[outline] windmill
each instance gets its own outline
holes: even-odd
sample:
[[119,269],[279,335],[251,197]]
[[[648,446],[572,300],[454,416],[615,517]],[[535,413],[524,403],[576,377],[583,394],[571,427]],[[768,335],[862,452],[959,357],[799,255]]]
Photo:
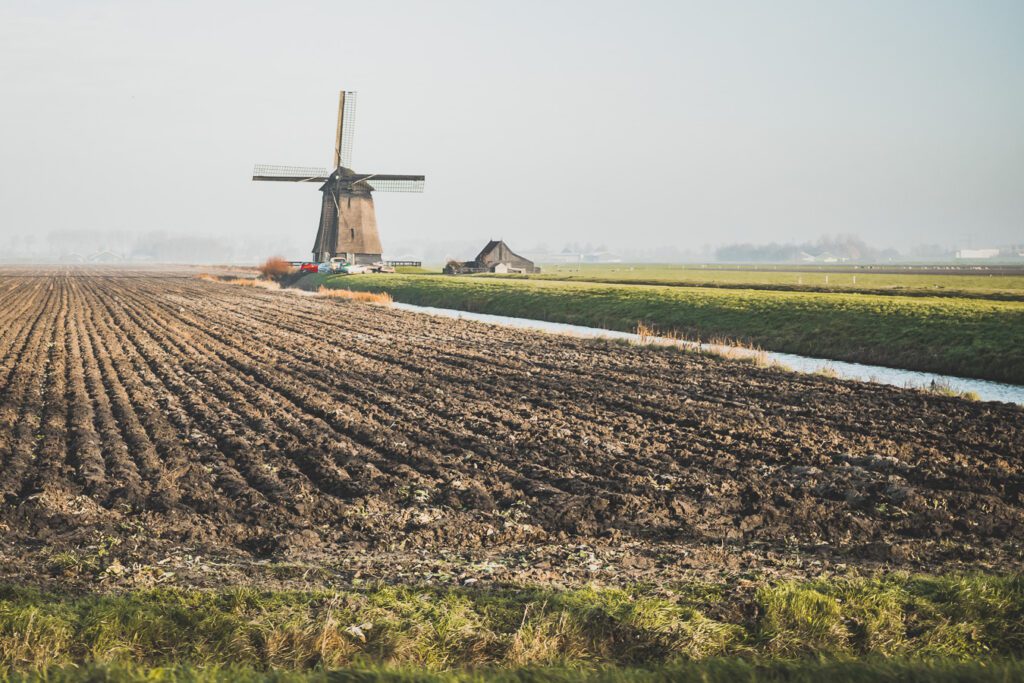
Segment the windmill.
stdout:
[[372,192],[423,192],[425,179],[424,175],[362,174],[353,171],[351,158],[354,132],[356,93],[352,91],[341,91],[339,97],[337,125],[332,168],[270,165],[256,164],[253,174],[253,181],[302,182],[321,182],[322,201],[320,221],[313,249],[313,259],[321,263],[335,257],[343,257],[351,264],[372,264],[381,261],[382,248],[375,215]]

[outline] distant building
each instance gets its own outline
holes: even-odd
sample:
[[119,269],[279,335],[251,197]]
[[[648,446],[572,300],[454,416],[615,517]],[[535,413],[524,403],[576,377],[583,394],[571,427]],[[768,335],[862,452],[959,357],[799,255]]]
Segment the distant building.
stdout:
[[998,257],[1001,251],[996,248],[985,248],[983,249],[964,249],[956,251],[956,259],[986,259]]
[[477,256],[474,260],[465,262],[451,261],[444,268],[445,274],[457,274],[487,272],[502,273],[539,273],[540,269],[531,261],[515,253],[501,240],[491,240]]
[[818,255],[816,260],[817,260],[823,263],[838,263],[841,259],[830,252],[826,251]]
[[620,263],[624,260],[619,256],[603,248],[589,251],[572,251],[567,248],[557,253],[536,253],[530,255],[549,263],[563,263],[567,264],[584,263]]
[[584,263],[621,263],[623,259],[607,251],[594,251],[596,252],[585,253],[580,255],[580,261]]
[[95,263],[115,263],[124,261],[124,258],[120,255],[109,250],[103,250],[90,254],[87,258],[88,262]]
[[829,251],[825,251],[818,254],[812,254],[806,251],[800,251],[795,260],[810,263],[837,263],[849,261],[849,257],[845,256],[838,256]]

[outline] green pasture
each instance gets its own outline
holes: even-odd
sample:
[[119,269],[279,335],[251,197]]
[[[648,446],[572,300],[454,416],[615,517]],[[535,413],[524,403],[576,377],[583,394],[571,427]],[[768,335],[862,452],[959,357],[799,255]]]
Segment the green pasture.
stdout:
[[355,276],[314,276],[302,285],[388,292],[400,302],[630,331],[641,322],[661,332],[704,341],[736,341],[773,351],[1024,384],[1024,302],[972,298],[905,296],[618,284],[493,278],[413,275],[359,275]]
[[860,293],[971,297],[1024,301],[1024,267],[1018,268],[1016,274],[987,274],[983,271],[962,272],[934,270],[927,272],[876,273],[865,267],[837,266],[797,266],[793,265],[765,266],[685,265],[661,264],[558,264],[543,266],[542,273],[533,275],[479,275],[475,277],[521,278],[608,283],[741,288],[765,288],[787,291],[853,292]]

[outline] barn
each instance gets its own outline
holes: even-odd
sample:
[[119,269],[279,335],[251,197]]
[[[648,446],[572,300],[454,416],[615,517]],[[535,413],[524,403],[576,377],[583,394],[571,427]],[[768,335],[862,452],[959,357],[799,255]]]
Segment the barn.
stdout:
[[444,268],[445,274],[457,274],[487,272],[502,273],[539,273],[540,269],[531,261],[513,252],[509,246],[501,240],[490,240],[474,260],[465,262],[451,261]]

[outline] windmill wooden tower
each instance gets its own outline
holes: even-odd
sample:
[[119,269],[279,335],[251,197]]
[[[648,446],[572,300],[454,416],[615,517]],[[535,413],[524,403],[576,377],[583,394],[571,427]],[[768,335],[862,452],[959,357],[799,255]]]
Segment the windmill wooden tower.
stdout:
[[351,159],[354,128],[356,93],[352,91],[342,91],[339,96],[338,116],[332,167],[299,167],[257,164],[253,173],[253,181],[306,182],[321,183],[322,200],[320,221],[313,249],[313,259],[321,263],[337,256],[356,264],[371,264],[381,261],[382,248],[375,215],[372,192],[423,192],[425,180],[424,175],[405,175],[353,172]]

